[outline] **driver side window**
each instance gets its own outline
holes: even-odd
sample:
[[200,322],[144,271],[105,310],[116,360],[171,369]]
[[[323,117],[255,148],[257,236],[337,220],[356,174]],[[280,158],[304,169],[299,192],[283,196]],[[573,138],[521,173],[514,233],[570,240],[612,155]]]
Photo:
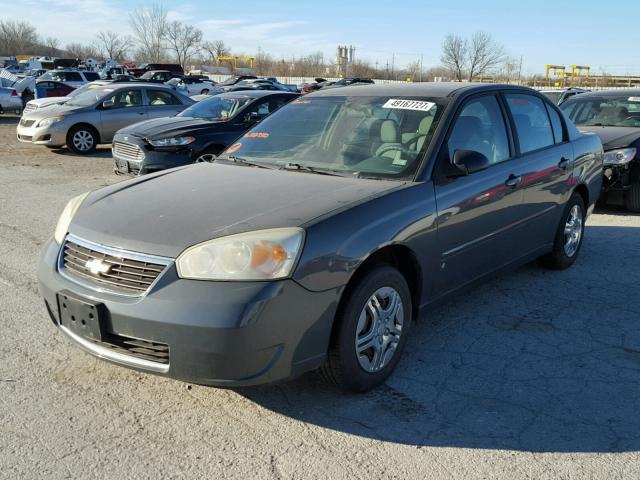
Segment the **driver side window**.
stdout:
[[504,118],[496,97],[492,95],[487,95],[472,100],[463,107],[456,120],[447,143],[449,157],[452,161],[456,150],[467,150],[479,152],[486,156],[493,165],[510,159],[509,142]]
[[122,91],[115,94],[110,98],[113,100],[113,105],[110,109],[128,108],[142,106],[143,103],[141,90],[130,90],[128,91]]

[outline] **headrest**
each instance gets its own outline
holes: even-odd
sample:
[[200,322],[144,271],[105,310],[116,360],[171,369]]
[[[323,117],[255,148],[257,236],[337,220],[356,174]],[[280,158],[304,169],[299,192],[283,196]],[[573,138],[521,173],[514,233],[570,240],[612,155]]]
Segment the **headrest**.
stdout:
[[433,118],[435,118],[431,115],[428,115],[421,120],[419,124],[417,133],[420,135],[426,135],[428,132],[433,122]]
[[398,143],[398,128],[396,122],[393,120],[387,119],[381,124],[380,133],[380,138],[383,143]]

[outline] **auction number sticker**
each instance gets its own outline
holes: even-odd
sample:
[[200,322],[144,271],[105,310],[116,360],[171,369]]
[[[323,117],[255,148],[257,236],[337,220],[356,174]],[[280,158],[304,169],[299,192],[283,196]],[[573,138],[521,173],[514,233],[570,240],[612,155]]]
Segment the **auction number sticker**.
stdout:
[[242,143],[238,142],[229,147],[226,151],[226,153],[233,153],[237,151],[242,147]]
[[636,97],[629,97],[628,100],[630,102],[640,102],[640,97],[634,96]]
[[435,105],[435,103],[426,101],[413,100],[403,99],[390,99],[381,107],[388,109],[403,109],[407,110],[428,111]]
[[244,135],[245,138],[253,138],[264,139],[269,138],[270,134],[265,132],[250,132]]

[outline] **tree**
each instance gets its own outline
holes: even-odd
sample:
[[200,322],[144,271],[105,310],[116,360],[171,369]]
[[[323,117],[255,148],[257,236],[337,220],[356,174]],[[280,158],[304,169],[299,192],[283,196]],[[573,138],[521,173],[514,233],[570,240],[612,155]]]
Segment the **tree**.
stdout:
[[89,58],[99,58],[100,54],[94,46],[90,45],[86,45],[79,43],[70,43],[65,46],[65,52],[71,57],[77,59],[85,60]]
[[222,56],[226,56],[230,54],[230,50],[222,40],[216,40],[214,41],[207,41],[202,44],[201,47],[209,56],[212,62],[216,62],[217,57]]
[[47,53],[50,56],[55,56],[57,53],[60,42],[58,38],[52,37],[47,37],[44,41],[44,46],[46,47]]
[[201,30],[191,25],[185,24],[179,21],[173,21],[168,24],[165,33],[165,38],[169,49],[174,52],[178,63],[185,69],[187,61],[199,50],[203,35]]
[[155,4],[149,7],[137,9],[130,13],[129,18],[130,26],[133,32],[138,45],[138,56],[148,62],[160,63],[164,55],[164,40],[166,35],[168,22],[166,12],[161,4]]
[[472,36],[468,49],[468,80],[471,81],[476,76],[482,76],[489,73],[503,61],[505,57],[505,52],[503,46],[495,42],[489,34],[484,32],[477,32]]
[[102,31],[97,34],[97,42],[105,58],[108,59],[122,60],[133,43],[133,39],[129,36],[124,36],[112,31]]
[[35,27],[29,23],[24,21],[20,21],[4,20],[0,19],[0,55],[8,56],[20,54],[32,54],[36,53],[38,41],[38,36]]
[[446,36],[442,46],[441,62],[449,71],[455,80],[462,81],[465,72],[469,47],[467,40],[458,35],[450,34]]

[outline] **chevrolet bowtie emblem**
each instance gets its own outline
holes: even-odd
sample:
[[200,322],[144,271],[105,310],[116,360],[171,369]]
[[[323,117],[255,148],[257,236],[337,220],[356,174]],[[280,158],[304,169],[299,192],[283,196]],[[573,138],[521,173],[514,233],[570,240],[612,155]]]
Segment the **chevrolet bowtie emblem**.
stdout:
[[100,275],[109,273],[111,269],[111,265],[106,263],[99,259],[91,259],[85,263],[85,265],[93,275]]

